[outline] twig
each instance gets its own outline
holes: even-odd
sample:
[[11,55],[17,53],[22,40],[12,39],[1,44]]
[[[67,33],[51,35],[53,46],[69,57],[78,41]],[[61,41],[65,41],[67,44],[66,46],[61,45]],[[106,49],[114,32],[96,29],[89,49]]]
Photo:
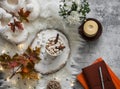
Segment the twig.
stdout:
[[8,78],[11,79],[17,72],[23,65],[22,64],[17,68],[19,69],[15,69],[17,70],[13,72],[13,74]]
[[59,38],[59,34],[57,34],[55,41],[54,39],[55,45],[57,43]]

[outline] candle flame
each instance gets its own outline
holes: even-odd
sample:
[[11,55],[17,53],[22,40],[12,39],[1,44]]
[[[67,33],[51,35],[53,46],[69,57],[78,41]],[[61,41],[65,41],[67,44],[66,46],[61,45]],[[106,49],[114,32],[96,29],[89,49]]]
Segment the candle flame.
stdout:
[[5,80],[8,82],[10,81],[9,77]]
[[4,54],[5,52],[5,50],[1,50],[3,51],[0,53]]
[[24,44],[19,44],[18,47],[21,51],[24,47]]
[[71,82],[71,87],[73,87],[74,86],[74,82]]
[[4,70],[2,66],[0,66],[0,70],[3,71]]

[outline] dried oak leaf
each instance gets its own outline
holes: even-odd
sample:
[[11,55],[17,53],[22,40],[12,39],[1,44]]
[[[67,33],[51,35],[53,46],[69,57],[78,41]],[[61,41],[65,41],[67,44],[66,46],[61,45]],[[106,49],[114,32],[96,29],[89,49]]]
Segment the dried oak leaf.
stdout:
[[16,27],[20,30],[24,30],[24,29],[21,22],[20,21],[16,21],[16,20],[15,18],[13,23],[9,23],[8,26],[10,26],[12,31],[15,32],[16,28]]
[[32,12],[28,11],[24,11],[22,7],[18,12],[18,14],[20,17],[21,23],[24,19],[26,22],[29,22],[28,18],[27,18],[30,14]]

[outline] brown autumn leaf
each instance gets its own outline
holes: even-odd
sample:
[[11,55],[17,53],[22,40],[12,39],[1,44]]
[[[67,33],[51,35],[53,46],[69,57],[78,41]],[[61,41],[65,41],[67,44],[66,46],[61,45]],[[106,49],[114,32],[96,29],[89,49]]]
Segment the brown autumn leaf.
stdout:
[[24,19],[26,22],[29,22],[28,18],[27,18],[30,14],[32,12],[28,11],[24,11],[22,7],[18,12],[18,14],[20,17],[21,23]]
[[29,55],[29,60],[33,62],[34,63],[35,63],[41,60],[39,57],[40,52],[40,48],[38,47],[34,48],[36,49],[31,49],[29,46],[28,49],[25,51],[28,52],[23,55]]
[[18,66],[19,64],[15,61],[13,61],[8,64],[9,68],[14,68]]
[[18,27],[19,30],[24,30],[24,29],[21,22],[20,21],[16,21],[14,18],[14,23],[16,27]]
[[12,31],[15,32],[15,27],[14,23],[9,23],[8,26],[10,26]]
[[0,55],[0,61],[3,62],[8,62],[12,60],[11,56],[7,54],[3,53],[5,54]]
[[34,71],[26,73],[25,73],[21,71],[22,72],[18,72],[22,77],[22,79],[37,79],[38,81],[39,77],[38,73],[34,72]]
[[20,30],[24,30],[24,29],[21,22],[20,21],[16,21],[16,20],[15,18],[13,23],[9,23],[8,26],[10,26],[12,31],[15,32],[16,28],[16,27]]
[[[39,79],[38,73],[37,72],[34,67],[35,67],[35,63],[39,61],[40,61],[40,57],[39,56],[40,52],[40,48],[37,48],[37,47],[34,49],[33,49],[29,47],[28,48],[23,54],[15,54],[12,58],[10,55],[4,54],[0,55],[0,63],[4,68],[9,69],[15,69],[13,68],[18,67],[17,71],[13,72],[13,74],[9,77],[11,78],[15,75],[17,74],[20,73],[22,77],[22,78],[26,78],[29,79],[27,78],[32,79]],[[18,73],[18,69],[20,69],[20,70]]]

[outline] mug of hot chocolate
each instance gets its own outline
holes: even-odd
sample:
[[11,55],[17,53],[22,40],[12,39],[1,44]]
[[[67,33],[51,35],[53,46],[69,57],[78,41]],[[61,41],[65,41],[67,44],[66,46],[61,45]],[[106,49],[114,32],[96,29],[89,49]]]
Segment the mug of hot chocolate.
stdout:
[[53,37],[49,38],[47,42],[46,41],[46,45],[45,48],[47,53],[51,56],[58,56],[59,55],[64,51],[65,47],[63,40],[59,37],[59,35],[58,33],[56,37]]

